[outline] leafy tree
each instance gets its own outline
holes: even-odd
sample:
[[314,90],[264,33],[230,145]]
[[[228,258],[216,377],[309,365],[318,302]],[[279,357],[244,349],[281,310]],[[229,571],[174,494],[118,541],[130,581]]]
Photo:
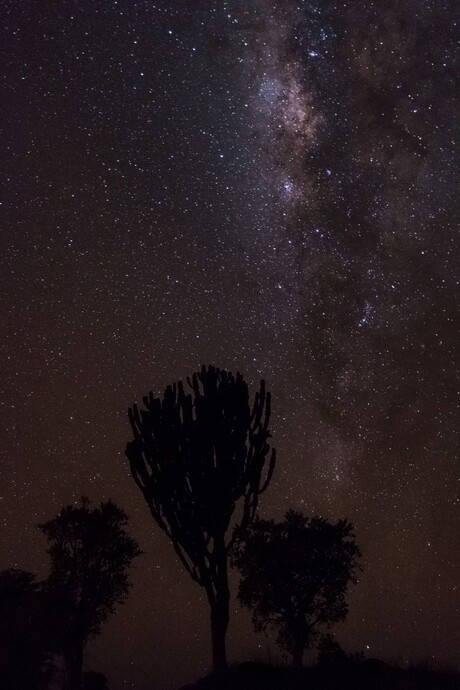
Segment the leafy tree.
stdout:
[[97,508],[90,508],[88,499],[83,497],[80,505],[69,505],[63,508],[56,517],[39,526],[46,536],[50,545],[47,551],[51,558],[51,572],[45,586],[52,622],[68,670],[70,690],[80,690],[82,682],[83,649],[89,637],[99,634],[102,625],[118,603],[122,603],[127,597],[130,586],[128,571],[133,559],[142,554],[136,541],[126,533],[127,515],[111,501],[100,504]]
[[35,581],[35,576],[29,572],[17,569],[11,569],[0,572],[0,687],[4,690],[37,690],[44,677],[44,669],[46,658],[46,644],[44,639],[42,621],[42,611],[39,586]]
[[225,640],[229,617],[229,595],[227,561],[233,538],[225,539],[238,500],[242,498],[240,527],[245,528],[254,517],[259,496],[268,486],[274,469],[275,451],[271,453],[264,482],[261,478],[269,449],[270,394],[266,392],[262,380],[251,411],[247,384],[239,373],[235,376],[224,370],[204,367],[187,380],[192,393],[186,394],[182,381],[166,388],[163,399],[155,398],[151,392],[143,400],[146,409],[131,408],[128,415],[135,439],[127,444],[126,452],[134,479],[142,492],[154,519],[170,539],[183,565],[192,578],[205,588],[211,611],[211,625],[213,664],[215,671],[227,666]]
[[332,524],[320,517],[307,518],[298,512],[289,511],[281,523],[256,519],[238,539],[232,552],[232,564],[240,570],[242,577],[240,582],[238,598],[242,605],[252,610],[253,624],[257,632],[274,629],[278,631],[277,641],[281,648],[292,655],[294,666],[301,666],[305,649],[310,648],[317,637],[322,626],[329,627],[335,622],[345,619],[348,609],[345,599],[348,582],[356,582],[355,573],[358,567],[359,550],[354,540],[353,526],[344,519]]

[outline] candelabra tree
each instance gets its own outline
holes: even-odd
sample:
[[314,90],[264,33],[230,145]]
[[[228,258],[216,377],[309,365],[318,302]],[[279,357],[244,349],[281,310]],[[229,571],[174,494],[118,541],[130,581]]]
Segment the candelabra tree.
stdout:
[[[267,488],[274,470],[275,452],[269,445],[270,394],[262,380],[251,409],[248,388],[242,376],[212,367],[204,367],[186,380],[191,392],[186,392],[181,381],[166,388],[163,398],[154,397],[152,392],[143,398],[145,409],[140,409],[135,405],[129,409],[129,419],[134,437],[127,445],[126,453],[134,480],[140,489],[157,524],[169,537],[180,560],[191,577],[205,589],[211,612],[212,657],[214,670],[222,670],[227,666],[225,641],[229,618],[228,554],[238,534],[248,526],[255,516],[259,495]],[[231,531],[231,520],[238,503],[238,522]]]

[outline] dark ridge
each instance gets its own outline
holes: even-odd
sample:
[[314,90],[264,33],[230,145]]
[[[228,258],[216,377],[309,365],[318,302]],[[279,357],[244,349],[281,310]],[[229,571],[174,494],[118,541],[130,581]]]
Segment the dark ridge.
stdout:
[[245,662],[231,668],[226,672],[219,674],[212,674],[199,680],[194,684],[183,685],[179,690],[460,690],[460,674],[414,666],[406,669],[390,665],[378,659],[366,659],[361,661],[351,661],[340,666],[320,667],[297,669],[285,667],[275,667],[265,663]]

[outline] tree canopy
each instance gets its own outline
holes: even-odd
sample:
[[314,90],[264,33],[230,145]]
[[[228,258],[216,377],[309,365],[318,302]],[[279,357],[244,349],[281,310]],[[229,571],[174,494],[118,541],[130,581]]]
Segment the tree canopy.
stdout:
[[270,448],[268,442],[271,399],[262,380],[251,410],[247,385],[240,373],[235,376],[224,370],[205,366],[186,381],[191,391],[187,394],[182,381],[166,387],[163,398],[154,397],[152,392],[143,398],[145,409],[139,409],[136,404],[128,412],[134,439],[127,444],[126,452],[134,479],[141,491],[157,524],[169,537],[183,565],[193,579],[204,587],[210,604],[214,669],[226,667],[225,638],[228,621],[229,594],[227,572],[227,555],[233,539],[226,536],[237,502],[242,498],[239,519],[240,528],[245,528],[254,517],[259,495],[268,487],[274,468],[276,454],[273,450],[266,463]]
[[51,573],[44,586],[48,595],[53,628],[57,633],[71,678],[71,688],[79,688],[81,684],[82,660],[83,648],[88,638],[99,633],[104,622],[117,605],[126,599],[130,586],[128,571],[134,558],[141,554],[138,544],[126,531],[127,517],[124,511],[111,501],[100,503],[99,507],[91,508],[88,499],[83,497],[80,505],[69,505],[63,508],[57,516],[39,526],[48,539],[49,547],[47,551],[51,558]]
[[356,573],[360,551],[354,540],[353,527],[346,519],[333,524],[320,517],[307,518],[298,512],[289,511],[281,523],[259,519],[255,520],[238,539],[232,553],[232,563],[240,570],[241,576],[238,597],[241,604],[252,610],[253,627],[259,632],[273,629],[277,631],[277,642],[284,651],[292,654],[294,665],[301,665],[305,649],[312,646],[322,627],[330,627],[333,623],[345,619],[348,609],[345,597],[348,584],[356,581]]

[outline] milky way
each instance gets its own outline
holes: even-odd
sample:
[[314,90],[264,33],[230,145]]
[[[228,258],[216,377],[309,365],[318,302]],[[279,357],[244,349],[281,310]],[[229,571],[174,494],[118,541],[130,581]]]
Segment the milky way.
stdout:
[[[455,100],[454,3],[404,0],[342,2],[195,1],[16,2],[3,2],[1,74],[1,287],[2,303],[1,568],[16,566],[46,574],[46,557],[35,524],[85,493],[95,502],[112,496],[131,516],[132,529],[146,553],[136,570],[132,595],[90,649],[89,665],[107,672],[113,689],[173,688],[204,673],[209,663],[207,609],[200,590],[182,571],[169,544],[154,527],[128,473],[122,450],[130,436],[125,409],[150,389],[160,393],[166,384],[209,363],[243,372],[252,387],[263,376],[273,394],[272,431],[279,458],[274,482],[261,505],[262,516],[280,518],[288,507],[353,521],[364,558],[361,581],[350,595],[350,615],[337,634],[345,648],[388,658],[458,664],[460,474],[458,455],[458,255],[455,137]],[[234,604],[229,641],[230,659],[253,658],[275,644],[253,634],[247,617]]]

